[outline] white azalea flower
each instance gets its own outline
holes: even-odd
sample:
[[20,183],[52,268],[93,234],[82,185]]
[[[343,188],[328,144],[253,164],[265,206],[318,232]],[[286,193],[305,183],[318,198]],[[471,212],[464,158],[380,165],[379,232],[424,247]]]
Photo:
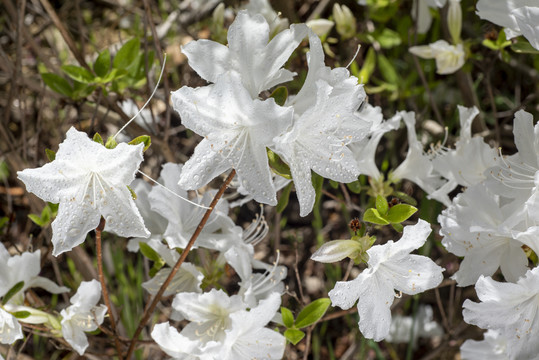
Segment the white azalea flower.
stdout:
[[510,359],[535,359],[539,351],[539,342],[537,342],[537,335],[539,331],[539,266],[528,272],[515,283],[506,283],[498,282],[489,277],[480,276],[475,287],[480,303],[471,302],[468,298],[464,303],[463,317],[465,321],[470,324],[476,325],[484,329],[490,329],[499,331],[500,335],[507,339],[507,354]]
[[73,127],[67,132],[66,139],[60,145],[54,161],[36,169],[26,169],[17,173],[20,180],[24,182],[28,190],[48,202],[59,203],[58,214],[52,225],[53,233],[52,242],[54,246],[53,255],[57,256],[62,253],[70,250],[84,241],[88,232],[96,228],[99,224],[102,215],[106,221],[105,230],[126,237],[135,236],[148,237],[149,233],[127,187],[131,183],[142,160],[143,143],[135,146],[122,143],[113,149],[108,149],[88,138],[85,133],[77,131]]
[[221,290],[212,289],[211,291],[203,294],[189,293],[180,293],[175,296],[172,306],[182,317],[191,322],[179,333],[176,329],[165,323],[156,325],[152,332],[152,337],[165,352],[175,358],[184,359],[188,356],[212,359],[219,359],[218,354],[226,337],[226,331],[230,329],[232,322],[230,314],[241,310],[245,310],[247,306],[238,295],[229,296]]
[[471,130],[472,122],[479,113],[478,108],[466,108],[459,105],[458,107],[460,118],[460,136],[455,145],[455,149],[442,149],[432,160],[433,168],[452,183],[453,188],[459,185],[468,187],[476,184],[486,179],[485,172],[487,169],[495,165],[498,157],[496,150],[484,142],[482,137],[472,137]]
[[40,287],[51,293],[56,294],[69,291],[69,288],[59,286],[47,278],[39,276],[38,275],[41,270],[41,262],[40,249],[32,253],[25,252],[20,255],[11,256],[1,242],[0,245],[0,297],[2,297],[14,286],[23,280],[24,285],[19,292],[13,295],[9,302],[15,304],[22,304],[25,290],[32,287]]
[[408,316],[397,315],[392,318],[390,330],[388,335],[385,340],[394,343],[410,343],[411,341],[413,347],[416,348],[418,339],[421,338],[428,338],[441,337],[444,333],[443,329],[437,322],[433,320],[433,311],[431,305],[420,305],[418,310],[414,317]]
[[74,296],[70,300],[72,305],[61,311],[62,321],[61,320],[62,330],[62,334],[66,341],[76,350],[78,354],[82,356],[89,345],[86,335],[84,333],[96,330],[99,325],[103,323],[107,309],[105,305],[96,306],[101,296],[101,285],[96,279],[88,282],[82,282]]
[[[180,198],[171,195],[170,191],[187,199],[187,191],[178,186],[178,181],[183,175],[184,167],[179,164],[167,163],[163,165],[159,180],[166,188],[159,186],[154,186],[148,197],[151,204],[151,209],[165,218],[169,222],[163,235],[170,248],[185,248],[204,214],[205,209],[186,202]],[[234,222],[227,216],[228,210],[228,205],[226,201],[220,200],[211,215],[193,247],[199,247],[214,248],[215,242],[237,234],[232,230],[235,226]],[[215,191],[207,191],[202,198],[194,201],[208,206],[213,198]]]
[[[200,287],[205,276],[191,263],[185,262],[175,274],[162,296],[166,297],[172,295],[182,292],[189,292],[198,293],[202,292]],[[157,294],[157,293],[168,277],[174,264],[167,264],[170,266],[160,269],[153,278],[141,284],[143,288],[153,295]]]
[[[423,151],[423,145],[417,138],[415,127],[416,120],[414,112],[403,112],[399,112],[406,125],[408,133],[408,152],[405,160],[388,176],[396,181],[407,179],[415,183],[419,186],[432,197],[449,207],[450,201],[445,190],[441,186],[448,184],[435,171],[430,159]],[[441,189],[445,191],[436,191]]]
[[270,29],[270,38],[277,34],[286,29],[289,25],[288,19],[284,18],[281,18],[279,14],[272,8],[270,2],[267,0],[250,0],[245,9],[252,15],[261,14],[265,19],[269,25]]
[[226,331],[226,337],[223,342],[223,346],[219,355],[216,359],[225,360],[254,359],[277,360],[283,358],[286,342],[285,338],[279,332],[265,327],[278,311],[281,304],[281,298],[279,293],[271,293],[266,300],[261,300],[259,305],[253,308],[249,311],[241,310],[230,315],[231,323],[230,330]]
[[510,360],[506,352],[507,344],[507,340],[498,330],[488,330],[484,335],[484,339],[479,341],[471,340],[467,340],[461,345],[460,350],[461,360]]
[[283,281],[287,274],[287,270],[285,266],[278,266],[279,256],[273,266],[262,266],[267,270],[263,273],[257,273],[253,272],[253,265],[263,265],[253,262],[254,250],[246,251],[247,247],[241,248],[236,246],[223,253],[228,264],[234,268],[240,278],[238,295],[242,296],[244,302],[251,308],[256,306],[260,300],[265,299],[271,294],[275,293],[282,294],[285,287]]
[[453,276],[459,286],[466,286],[474,284],[481,275],[489,276],[494,274],[499,267],[507,280],[515,281],[527,271],[528,259],[521,246],[527,241],[516,240],[511,228],[505,227],[504,222],[513,212],[513,208],[509,206],[501,207],[500,202],[500,197],[491,193],[483,185],[479,184],[469,188],[454,199],[452,205],[443,211],[437,220],[441,225],[440,234],[444,236],[442,243],[448,251],[458,256],[464,256],[459,269]]
[[479,0],[476,5],[477,9],[476,14],[481,18],[489,21],[505,28],[505,34],[508,39],[524,34],[533,46],[539,50],[538,42],[539,6],[537,0]]
[[514,139],[518,151],[516,154],[506,157],[498,157],[498,165],[487,170],[488,177],[486,183],[490,190],[495,193],[510,199],[515,199],[515,211],[506,222],[509,226],[513,226],[524,219],[529,221],[528,225],[538,225],[539,219],[539,140],[539,124],[533,125],[533,117],[530,113],[520,110],[515,115],[513,127]]
[[539,50],[539,3],[535,3],[536,6],[525,6],[516,9],[511,12],[511,14],[515,19],[518,26],[520,30],[523,35],[530,43],[535,49]]
[[23,338],[22,328],[15,317],[0,307],[0,343],[5,344],[11,345],[17,340]]
[[236,169],[241,184],[257,201],[273,205],[277,204],[276,194],[267,158],[266,147],[272,145],[274,137],[282,133],[292,122],[293,110],[289,107],[279,107],[273,99],[262,100],[252,99],[237,77],[230,73],[222,76],[216,84],[196,89],[184,87],[172,93],[172,98],[175,110],[179,112],[183,124],[205,138],[197,146],[193,155],[183,167],[179,183],[183,189],[197,189],[205,185],[215,177],[232,168]]
[[380,107],[374,107],[367,103],[362,110],[355,114],[365,121],[370,121],[371,125],[368,136],[357,142],[347,145],[353,153],[359,168],[360,173],[368,176],[374,179],[378,179],[382,176],[376,164],[375,158],[378,145],[383,135],[389,131],[398,129],[402,118],[399,113],[390,119],[384,121],[382,112]]
[[182,47],[182,52],[187,56],[190,65],[201,77],[210,82],[215,83],[221,75],[227,72],[233,72],[239,75],[241,82],[252,99],[257,98],[259,93],[276,85],[293,79],[294,73],[282,68],[292,53],[307,34],[307,26],[303,24],[296,24],[276,35],[273,39],[269,40],[270,27],[263,16],[259,14],[253,15],[246,11],[240,11],[228,31],[228,47],[213,41],[203,39],[191,42]]
[[464,65],[465,57],[465,53],[462,44],[452,45],[444,40],[439,40],[428,45],[420,46],[413,46],[409,48],[410,53],[425,59],[435,59],[438,74],[445,75],[454,73]]
[[417,32],[420,34],[425,34],[430,28],[432,21],[432,17],[430,13],[430,8],[441,8],[445,6],[446,0],[414,0],[411,13],[412,17],[417,23]]
[[344,282],[338,282],[329,294],[333,306],[338,306],[344,309],[349,309],[357,302],[358,312],[360,317],[359,328],[365,337],[379,341],[383,340],[389,333],[391,321],[391,313],[390,308],[395,296],[395,290],[412,295],[417,294],[437,286],[443,279],[442,271],[444,270],[427,257],[418,255],[410,254],[410,252],[422,246],[431,232],[430,225],[426,222],[420,219],[416,225],[405,227],[401,239],[395,243],[390,240],[386,244],[373,246],[366,252],[369,256],[368,267],[355,280]]
[[275,139],[275,151],[290,167],[300,206],[300,215],[305,216],[310,213],[315,201],[315,191],[311,181],[311,170],[326,178],[345,183],[354,182],[359,175],[359,169],[352,153],[346,145],[352,142],[361,140],[366,136],[370,125],[354,114],[365,97],[365,92],[355,77],[351,76],[345,68],[331,70],[324,65],[323,52],[318,36],[311,33],[310,38],[311,50],[308,55],[309,72],[302,88],[296,97],[292,98],[287,104],[294,108],[294,124],[290,130]]

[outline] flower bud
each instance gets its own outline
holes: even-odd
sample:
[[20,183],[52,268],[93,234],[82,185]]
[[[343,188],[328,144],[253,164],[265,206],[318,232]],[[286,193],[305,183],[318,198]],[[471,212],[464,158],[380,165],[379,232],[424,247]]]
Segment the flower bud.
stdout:
[[347,39],[356,36],[356,20],[350,9],[345,5],[334,4],[333,11],[333,16],[336,26],[337,32],[341,35],[342,39]]
[[460,37],[462,25],[462,12],[460,2],[460,0],[450,0],[449,3],[448,15],[447,18],[449,31],[451,35],[452,40],[454,44],[458,44],[460,41]]
[[325,19],[313,19],[315,20],[310,20],[306,22],[306,25],[312,29],[314,33],[320,37],[327,35],[327,33],[331,30],[335,23],[332,21]]

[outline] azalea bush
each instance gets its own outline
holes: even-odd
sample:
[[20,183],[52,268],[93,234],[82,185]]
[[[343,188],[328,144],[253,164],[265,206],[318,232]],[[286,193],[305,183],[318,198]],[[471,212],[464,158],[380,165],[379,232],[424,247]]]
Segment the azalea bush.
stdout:
[[539,115],[539,4],[528,2],[446,0],[329,2],[292,2],[257,0],[233,4],[209,1],[103,3],[77,2],[60,5],[42,2],[7,4],[2,67],[9,79],[1,135],[2,217],[0,221],[0,358],[179,359],[362,359],[463,358],[535,359],[539,350],[538,288],[539,216],[536,179],[539,168],[538,126],[533,122]]

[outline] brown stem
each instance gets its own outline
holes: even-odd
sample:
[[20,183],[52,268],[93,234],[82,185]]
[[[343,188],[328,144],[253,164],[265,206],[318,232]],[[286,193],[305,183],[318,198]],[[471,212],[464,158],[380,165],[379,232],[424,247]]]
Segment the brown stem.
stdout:
[[150,304],[145,308],[143,316],[134,334],[126,355],[126,359],[130,359],[135,348],[139,336],[161,298],[166,289],[185,260],[191,248],[203,229],[213,210],[237,172],[233,168],[232,170],[210,204],[209,209],[206,211],[199,224],[177,262],[172,269],[168,277],[162,285]]
[[116,326],[116,324],[112,310],[112,308],[108,294],[107,288],[103,271],[102,252],[101,234],[105,226],[105,219],[101,217],[101,221],[96,229],[96,244],[97,258],[98,274],[99,280],[101,284],[103,297],[108,311],[112,330],[114,334],[115,345],[116,347],[119,360],[123,360],[122,353],[121,345],[119,341]]

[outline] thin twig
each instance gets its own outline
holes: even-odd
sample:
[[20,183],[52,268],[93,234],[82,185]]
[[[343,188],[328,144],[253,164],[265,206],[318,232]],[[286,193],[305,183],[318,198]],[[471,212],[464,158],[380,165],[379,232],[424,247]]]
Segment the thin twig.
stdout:
[[200,234],[215,207],[237,172],[233,168],[232,170],[210,204],[210,208],[206,211],[198,226],[187,245],[183,251],[180,257],[172,269],[169,275],[158,291],[151,303],[145,307],[143,316],[134,334],[126,355],[126,359],[130,359],[134,351],[139,336],[161,298],[166,289],[181,266],[189,253],[191,248]]
[[121,345],[118,338],[117,333],[116,324],[112,310],[112,307],[110,301],[103,271],[102,253],[102,249],[101,234],[105,226],[105,219],[102,217],[100,223],[96,229],[96,241],[97,261],[99,280],[101,284],[103,297],[108,311],[111,325],[114,335],[114,339],[117,351],[118,357],[121,360],[123,360],[122,353]]

